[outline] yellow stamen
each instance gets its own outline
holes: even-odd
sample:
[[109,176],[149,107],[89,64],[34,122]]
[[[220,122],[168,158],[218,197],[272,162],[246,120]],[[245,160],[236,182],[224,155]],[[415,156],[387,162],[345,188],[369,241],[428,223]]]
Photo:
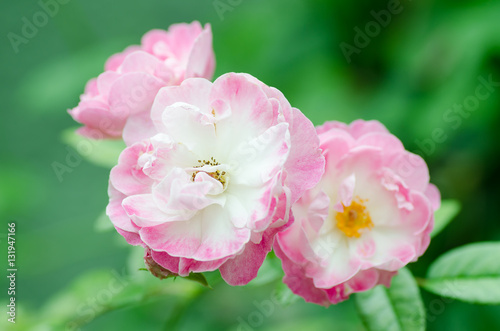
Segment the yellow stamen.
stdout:
[[[214,172],[207,172],[208,175],[217,180],[224,186],[225,186],[227,182],[227,178],[226,173],[225,171],[217,170]],[[195,168],[200,168],[206,165],[212,166],[216,166],[221,164],[220,163],[216,161],[212,156],[211,159],[207,161],[208,160],[199,160],[197,161],[201,164],[193,167]],[[200,171],[196,171],[192,173],[192,175],[191,180],[194,181],[197,173]]]
[[354,237],[358,238],[362,235],[359,231],[366,228],[370,229],[373,227],[373,223],[364,203],[367,200],[364,200],[357,198],[357,202],[353,200],[349,206],[344,206],[344,212],[339,212],[335,215],[336,223],[337,227],[347,236],[351,238]]

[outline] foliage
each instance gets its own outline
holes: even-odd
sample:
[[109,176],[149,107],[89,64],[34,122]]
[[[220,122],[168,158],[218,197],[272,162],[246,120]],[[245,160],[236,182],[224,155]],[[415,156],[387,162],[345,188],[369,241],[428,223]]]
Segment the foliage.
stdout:
[[[500,26],[498,1],[402,1],[403,10],[347,63],[339,46],[341,42],[354,43],[355,27],[363,28],[374,19],[371,13],[387,8],[387,1],[334,2],[321,0],[305,1],[242,1],[220,18],[211,1],[188,0],[183,2],[155,1],[143,3],[127,0],[116,3],[93,0],[68,2],[15,54],[7,38],[3,38],[1,61],[3,78],[0,93],[4,102],[1,125],[2,141],[0,172],[0,214],[3,219],[18,222],[19,291],[17,296],[19,319],[16,330],[63,329],[83,315],[90,317],[88,299],[95,297],[99,308],[81,330],[158,330],[160,324],[183,330],[233,330],[260,311],[254,305],[269,299],[271,291],[282,286],[277,269],[267,268],[249,287],[229,289],[215,272],[204,275],[213,290],[179,279],[158,281],[135,265],[125,272],[121,271],[128,258],[141,262],[143,252],[134,252],[112,231],[96,232],[106,220],[94,223],[107,204],[106,188],[99,184],[107,181],[110,166],[117,156],[111,147],[96,148],[59,181],[52,167],[53,162],[64,164],[78,142],[68,131],[61,140],[61,133],[74,124],[65,111],[76,104],[84,82],[102,71],[102,63],[108,55],[138,41],[141,35],[152,28],[165,28],[175,22],[198,20],[211,23],[216,35],[214,42],[217,57],[225,60],[217,63],[216,76],[229,71],[248,72],[278,88],[317,125],[331,118],[346,121],[360,118],[380,120],[403,141],[408,149],[420,153],[430,165],[432,178],[447,200],[436,215],[436,224],[429,250],[418,262],[409,266],[423,288],[436,294],[422,293],[424,310],[428,311],[426,322],[428,330],[494,330],[500,328],[500,307],[465,304],[460,301],[498,305],[498,246],[500,231],[496,209],[500,196],[498,144],[500,95],[496,89],[472,111],[454,112],[453,105],[463,105],[479,86],[481,77],[500,81]],[[290,293],[284,293],[283,304],[275,305],[273,313],[264,317],[256,330],[283,330],[326,329],[359,330],[364,327],[352,300],[327,309],[308,304]],[[18,2],[2,3],[2,24],[5,32],[21,33],[25,16],[29,21],[40,9],[38,2]],[[98,301],[99,292],[107,289],[115,274],[131,276],[122,291],[102,305]],[[357,295],[356,302],[373,297],[398,297],[403,308],[409,299],[395,287],[388,290],[378,286],[372,293]],[[394,305],[376,307],[392,313],[393,320],[401,321]],[[409,282],[409,271],[403,271],[394,283]],[[446,291],[445,281],[451,281],[460,291]],[[432,312],[436,299],[444,305],[443,311]],[[375,325],[368,311],[363,313],[365,323]],[[419,317],[423,307],[413,302]],[[436,130],[442,130],[441,139],[434,139]],[[11,327],[2,318],[0,329]],[[6,289],[6,280],[3,276],[0,287]],[[87,161],[95,161],[108,168],[96,166]]]

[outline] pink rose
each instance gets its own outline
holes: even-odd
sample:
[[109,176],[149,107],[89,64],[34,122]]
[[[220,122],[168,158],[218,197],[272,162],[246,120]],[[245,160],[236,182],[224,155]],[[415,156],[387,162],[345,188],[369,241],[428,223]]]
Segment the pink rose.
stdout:
[[296,293],[307,301],[327,306],[347,299],[351,293],[368,290],[378,284],[389,286],[391,278],[401,268],[421,256],[428,246],[433,225],[433,212],[440,206],[440,195],[438,189],[429,182],[428,169],[423,159],[405,150],[401,142],[377,121],[357,120],[348,126],[337,122],[328,122],[317,129],[326,161],[325,174],[317,186],[306,192],[292,208],[295,219],[295,223],[278,235],[274,246],[277,256],[281,259],[285,274],[284,282]]
[[122,152],[118,164],[111,171],[109,192],[110,198],[107,213],[118,231],[133,245],[141,245],[146,247],[149,266],[153,261],[169,272],[185,276],[190,273],[220,269],[223,278],[231,285],[243,285],[253,279],[267,254],[272,248],[275,234],[291,224],[290,206],[307,190],[315,186],[324,171],[324,159],[319,148],[319,141],[313,125],[299,110],[292,108],[281,92],[265,85],[250,75],[229,73],[222,76],[213,83],[205,79],[191,78],[182,82],[180,86],[165,87],[160,90],[151,111],[151,117],[155,127],[152,137],[131,145]]
[[214,71],[215,61],[212,46],[212,38],[211,29],[208,23],[203,30],[199,22],[188,24],[177,24],[170,26],[169,31],[153,30],[144,35],[140,46],[131,46],[123,52],[111,56],[105,64],[105,71],[96,78],[89,81],[77,107],[69,111],[70,115],[78,122],[85,125],[77,131],[83,135],[94,139],[111,138],[123,138],[128,145],[147,137],[147,133],[153,128],[149,113],[155,97],[160,88],[166,86],[179,85],[184,79],[192,77],[203,77],[211,80]]

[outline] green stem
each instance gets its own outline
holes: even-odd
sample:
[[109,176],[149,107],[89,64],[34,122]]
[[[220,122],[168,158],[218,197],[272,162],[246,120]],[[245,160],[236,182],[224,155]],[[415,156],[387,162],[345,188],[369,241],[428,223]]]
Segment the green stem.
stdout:
[[201,288],[197,291],[191,296],[185,300],[183,300],[175,306],[166,322],[165,322],[163,330],[168,331],[173,331],[178,330],[180,324],[179,324],[186,312],[193,302],[197,300],[204,294],[209,291],[205,288]]

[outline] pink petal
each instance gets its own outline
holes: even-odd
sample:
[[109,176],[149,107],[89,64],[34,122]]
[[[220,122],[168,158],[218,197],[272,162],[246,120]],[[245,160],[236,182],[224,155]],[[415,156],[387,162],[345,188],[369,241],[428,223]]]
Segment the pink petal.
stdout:
[[230,285],[235,286],[245,285],[257,276],[258,271],[267,255],[271,250],[273,246],[275,234],[281,230],[280,228],[270,228],[263,234],[262,239],[258,245],[251,242],[247,243],[243,251],[238,255],[228,260],[220,268],[221,277]]
[[319,141],[313,125],[298,109],[292,108],[293,119],[290,126],[291,144],[290,155],[285,166],[287,173],[286,185],[291,188],[292,196],[292,203],[298,200],[305,190],[310,189],[315,186],[320,179],[324,172],[325,161],[321,154],[319,147]]
[[151,146],[147,143],[138,143],[124,150],[120,155],[117,165],[111,170],[110,177],[111,182],[115,188],[126,195],[130,195],[150,193],[153,180],[144,173],[138,163],[138,160],[141,155],[149,152]]
[[215,58],[212,46],[212,33],[210,24],[206,24],[204,29],[194,41],[187,65],[186,70],[185,78],[196,77],[201,77],[211,79],[215,69]]
[[126,240],[128,244],[136,246],[145,246],[138,233],[130,232],[120,229],[122,228],[115,227],[118,233],[123,236]]
[[435,211],[439,209],[441,204],[441,195],[438,189],[435,185],[429,183],[424,193],[426,197],[430,200],[433,210]]
[[428,168],[424,160],[418,155],[407,152],[393,154],[387,161],[387,166],[394,170],[396,174],[402,178],[408,187],[414,190],[422,192],[426,190],[429,182],[429,173]]
[[128,215],[126,214],[125,210],[122,206],[122,201],[126,196],[114,188],[111,183],[108,188],[108,194],[110,198],[110,202],[106,208],[106,215],[108,216],[115,227],[131,233],[137,233],[138,231]]
[[283,281],[292,291],[294,293],[304,298],[305,301],[314,303],[328,307],[331,304],[327,293],[323,290],[315,287],[311,278],[307,278],[301,266],[289,260],[286,254],[284,254],[279,245],[275,245],[274,250],[277,256],[281,259],[283,268],[285,272],[285,276]]
[[349,131],[352,136],[357,139],[366,134],[371,133],[377,132],[384,133],[389,133],[385,126],[378,121],[374,120],[368,121],[360,120],[356,120],[349,125]]
[[171,217],[159,209],[155,202],[152,194],[142,194],[130,196],[124,199],[122,205],[128,215],[133,221],[136,224],[141,227],[149,227],[171,221]]
[[147,139],[156,135],[157,131],[150,117],[149,111],[144,113],[136,114],[129,117],[124,127],[123,132],[123,139],[128,146],[141,141]]
[[[232,73],[228,73],[220,77],[214,82],[210,96],[211,101],[222,100],[228,105],[232,116],[218,120],[217,125],[217,135],[224,141],[230,142],[234,140],[238,141],[242,141],[259,135],[266,131],[273,123],[278,114],[274,110],[269,100],[264,92],[259,85],[252,82],[244,75]],[[234,138],[237,134],[237,139]]]
[[176,103],[180,102],[191,105],[198,108],[199,111],[211,116],[211,112],[209,99],[209,95],[212,84],[210,81],[200,78],[194,78],[183,81],[180,86],[165,87],[159,90],[151,110],[151,117],[158,131],[161,132],[165,131],[163,120],[163,113],[166,108]]
[[132,73],[126,73],[114,82],[109,92],[109,104],[115,114],[125,120],[129,115],[145,112],[149,112],[153,103],[155,97],[160,88],[165,85],[162,81],[150,74],[139,72],[134,72]]
[[344,206],[350,206],[352,202],[356,178],[354,174],[352,174],[344,179],[341,184],[339,190],[339,202],[336,203],[333,208],[337,211],[339,212],[343,212],[344,210]]
[[105,71],[117,71],[127,55],[135,51],[137,51],[141,49],[141,47],[136,45],[132,45],[132,46],[127,47],[123,52],[112,55],[106,62],[105,67]]
[[289,155],[290,145],[290,136],[287,123],[282,123],[271,127],[260,135],[239,146],[237,150],[229,156],[233,163],[231,169],[231,174],[234,178],[234,183],[240,185],[257,186],[268,182],[280,172],[287,161]]
[[225,215],[221,207],[217,205],[211,205],[201,211],[188,221],[170,222],[153,227],[143,228],[139,231],[143,241],[154,250],[160,251],[164,251],[173,256],[180,256],[193,259],[200,261],[209,261],[224,258],[235,254],[240,251],[249,240],[251,232],[247,229],[238,229],[234,228],[227,215]]
[[164,268],[183,277],[187,276],[191,273],[198,273],[212,271],[217,269],[228,259],[226,258],[204,262],[191,259],[181,258],[177,257],[173,257],[168,254],[164,252],[158,251],[151,251],[151,255],[155,262],[162,266]]
[[211,151],[211,146],[215,145],[217,135],[213,116],[204,112],[198,108],[190,104],[180,102],[169,106],[164,110],[162,115],[163,125],[163,130],[161,131],[170,137],[176,142],[186,145],[188,149],[198,153],[198,155],[209,155]]

